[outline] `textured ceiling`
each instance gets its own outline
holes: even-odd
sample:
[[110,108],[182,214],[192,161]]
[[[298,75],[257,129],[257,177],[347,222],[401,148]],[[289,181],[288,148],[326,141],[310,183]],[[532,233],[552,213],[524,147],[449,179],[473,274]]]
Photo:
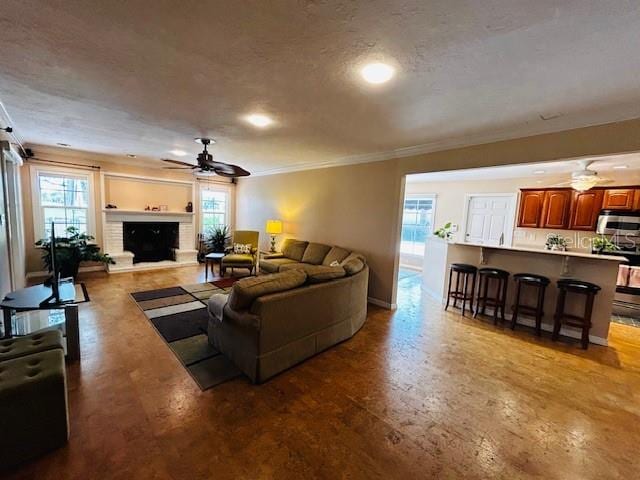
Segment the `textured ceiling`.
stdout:
[[[201,147],[191,140],[196,136],[211,136],[219,142],[211,151],[219,160],[237,163],[254,172],[360,158],[420,146],[425,150],[565,129],[632,118],[640,116],[640,1],[565,0],[319,1],[150,1],[3,0],[0,21],[0,97],[22,137],[31,144],[54,145],[60,141],[80,150],[119,155],[130,153],[149,158],[170,157],[169,149],[180,148],[196,154]],[[390,84],[374,87],[362,84],[357,69],[370,59],[392,62],[399,72]],[[245,124],[241,116],[256,110],[272,115],[277,124],[263,131]]]

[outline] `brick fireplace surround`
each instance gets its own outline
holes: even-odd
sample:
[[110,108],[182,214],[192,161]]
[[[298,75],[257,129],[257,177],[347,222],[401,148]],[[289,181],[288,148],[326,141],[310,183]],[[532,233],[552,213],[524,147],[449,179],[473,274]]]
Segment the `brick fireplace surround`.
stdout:
[[[109,273],[165,268],[169,266],[185,266],[197,264],[197,251],[194,247],[195,243],[194,213],[188,213],[140,211],[107,210],[103,210],[103,230],[105,250],[117,263],[108,266]],[[179,222],[179,247],[176,251],[175,261],[167,260],[156,262],[145,262],[133,263],[133,253],[123,250],[123,222]]]

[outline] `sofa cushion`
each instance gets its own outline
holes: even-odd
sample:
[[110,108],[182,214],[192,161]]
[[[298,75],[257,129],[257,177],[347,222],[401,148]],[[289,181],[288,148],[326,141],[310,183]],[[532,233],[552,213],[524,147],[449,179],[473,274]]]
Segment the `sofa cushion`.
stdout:
[[236,311],[248,309],[256,298],[269,294],[289,290],[295,288],[304,284],[307,278],[307,274],[301,270],[294,270],[290,271],[247,278],[240,280],[234,284],[228,302],[229,307]]
[[307,279],[309,283],[320,283],[343,277],[347,274],[344,268],[340,266],[335,267],[319,265],[311,265],[304,269],[307,274]]
[[282,250],[283,255],[288,258],[295,260],[299,262],[301,261],[308,244],[309,242],[292,239],[286,239],[283,245]]
[[312,266],[309,264],[307,264],[299,262],[291,261],[293,262],[281,265],[280,266],[279,271],[281,272],[293,270],[305,270],[306,265],[307,266]]
[[291,264],[283,265],[280,271],[301,270],[307,274],[307,281],[312,284],[316,283],[320,283],[343,277],[346,275],[345,269],[340,266],[330,267],[332,266],[315,265],[304,263],[293,263]]
[[323,244],[310,242],[307,247],[302,258],[302,262],[315,265],[321,265],[324,259],[327,254],[331,249],[331,247]]
[[350,276],[355,274],[359,272],[364,268],[365,262],[365,258],[360,254],[356,253],[352,253],[344,259],[340,265],[343,267],[347,275]]
[[275,273],[279,271],[282,266],[289,264],[295,264],[300,263],[289,258],[282,257],[280,258],[264,259],[264,258],[260,260],[260,269],[266,272],[271,273]]
[[328,266],[332,264],[334,261],[340,263],[348,256],[350,252],[342,248],[333,246],[329,251],[323,260],[322,265]]

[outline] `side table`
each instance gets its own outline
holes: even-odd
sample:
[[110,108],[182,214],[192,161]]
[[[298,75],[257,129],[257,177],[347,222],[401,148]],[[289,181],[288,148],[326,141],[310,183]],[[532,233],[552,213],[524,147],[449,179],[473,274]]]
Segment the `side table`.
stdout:
[[226,255],[223,253],[210,253],[204,256],[205,264],[205,281],[208,281],[209,268],[211,268],[212,277],[215,275],[214,266],[217,262],[220,273],[221,259]]

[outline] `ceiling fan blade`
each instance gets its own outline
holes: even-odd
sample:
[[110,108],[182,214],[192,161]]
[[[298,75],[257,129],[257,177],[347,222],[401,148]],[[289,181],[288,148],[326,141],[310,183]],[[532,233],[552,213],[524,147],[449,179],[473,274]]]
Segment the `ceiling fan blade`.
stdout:
[[176,164],[188,167],[192,167],[195,166],[191,163],[180,161],[169,159],[164,159],[163,157],[162,161]]
[[161,167],[164,169],[169,169],[186,170],[192,170],[198,168],[198,166],[192,166],[188,167],[184,166],[186,167]]
[[221,168],[214,168],[215,173],[220,176],[231,178],[242,177],[249,176],[251,173],[242,168],[236,165],[228,164],[222,164],[225,165]]

